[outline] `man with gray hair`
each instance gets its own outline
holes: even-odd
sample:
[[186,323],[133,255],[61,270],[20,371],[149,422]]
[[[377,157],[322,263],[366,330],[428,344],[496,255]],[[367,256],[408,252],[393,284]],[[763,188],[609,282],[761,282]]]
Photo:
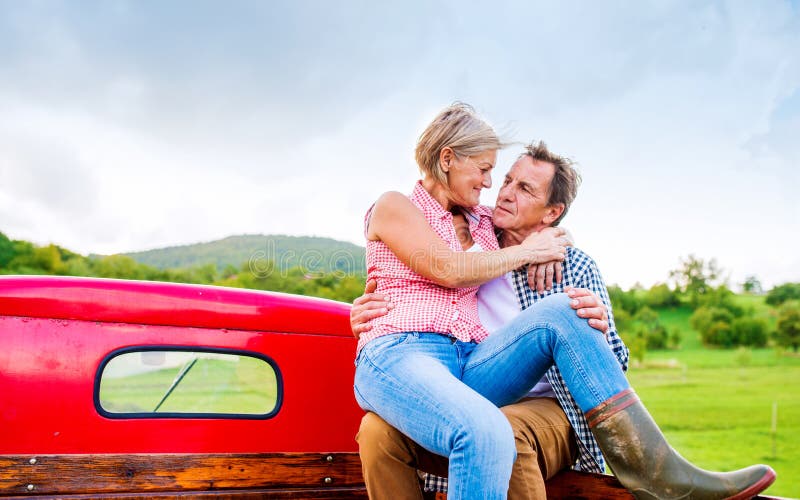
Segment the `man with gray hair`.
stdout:
[[[524,399],[502,408],[514,431],[517,453],[509,489],[509,498],[546,498],[544,481],[565,468],[603,473],[605,466],[603,457],[583,414],[571,396],[557,368],[553,366]],[[566,291],[572,298],[572,305],[578,315],[588,320],[590,325],[605,333],[608,342],[623,369],[627,369],[628,351],[617,333],[605,284],[593,260],[578,248],[569,247],[563,265],[540,266],[534,270],[516,270],[482,285],[478,291],[479,312],[482,323],[490,332],[496,330],[522,310],[549,295]],[[559,224],[577,194],[580,178],[570,159],[551,153],[543,142],[528,145],[505,177],[492,215],[501,247],[519,244],[529,234]],[[416,470],[425,471],[425,491],[447,491],[447,459],[423,449],[373,413],[367,413],[363,419],[358,436],[364,476],[370,498],[421,499]],[[391,307],[390,299],[370,292],[371,287],[368,283],[368,293],[355,301],[351,314],[351,322],[355,336],[370,329],[369,321]],[[457,234],[466,228],[466,219],[454,215]],[[536,286],[529,287],[529,273]]]

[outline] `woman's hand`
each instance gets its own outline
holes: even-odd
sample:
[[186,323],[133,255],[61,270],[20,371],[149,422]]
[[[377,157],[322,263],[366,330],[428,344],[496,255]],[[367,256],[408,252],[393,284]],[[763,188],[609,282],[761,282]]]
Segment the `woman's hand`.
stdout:
[[567,287],[566,292],[571,299],[570,304],[578,316],[588,320],[589,325],[606,335],[609,328],[607,309],[599,297],[588,289]]
[[384,315],[394,307],[386,295],[374,293],[378,283],[374,280],[370,280],[366,282],[365,294],[354,300],[350,313],[350,317],[351,329],[355,338],[358,339],[361,334],[371,329],[371,320]]
[[563,261],[566,256],[566,247],[572,244],[565,236],[566,232],[562,228],[555,227],[553,228],[546,228],[529,236],[520,245],[531,253],[530,259],[530,263],[537,264],[553,261]]

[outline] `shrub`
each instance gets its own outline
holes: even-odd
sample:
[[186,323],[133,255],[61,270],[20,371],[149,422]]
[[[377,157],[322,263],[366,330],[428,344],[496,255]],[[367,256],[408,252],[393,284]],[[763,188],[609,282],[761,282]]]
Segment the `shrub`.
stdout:
[[608,288],[609,297],[615,311],[621,309],[634,315],[643,304],[636,294],[636,290],[623,291],[619,286],[613,285]]
[[774,306],[778,306],[789,300],[800,300],[800,283],[786,283],[775,287],[768,292],[766,299],[766,303]]
[[671,290],[667,284],[658,284],[650,288],[646,293],[644,300],[647,306],[656,308],[675,307],[680,306],[680,301],[677,293]]
[[800,301],[793,300],[784,303],[779,312],[777,323],[776,336],[776,340],[781,347],[791,347],[796,353],[800,344]]
[[730,323],[733,319],[733,315],[728,309],[706,306],[696,309],[689,319],[690,325],[693,329],[701,333],[710,329],[711,325],[717,322],[721,322]]
[[740,346],[762,347],[766,345],[767,341],[767,336],[768,326],[765,320],[760,318],[744,317],[733,319],[731,327],[734,343]]

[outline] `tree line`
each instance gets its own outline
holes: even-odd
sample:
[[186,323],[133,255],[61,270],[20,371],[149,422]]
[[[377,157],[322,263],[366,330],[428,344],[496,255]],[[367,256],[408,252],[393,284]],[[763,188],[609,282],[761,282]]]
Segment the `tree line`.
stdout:
[[120,255],[89,257],[81,255],[54,244],[39,246],[23,240],[11,240],[0,231],[0,274],[47,275],[79,276],[203,284],[273,291],[326,298],[350,303],[363,293],[365,281],[364,273],[322,272],[299,267],[280,269],[273,261],[260,259],[256,268],[251,262],[244,262],[240,266],[228,265],[220,269],[213,263],[195,266],[167,269],[161,269],[140,263],[128,256]]
[[[665,311],[686,308],[691,311],[690,326],[699,333],[702,343],[707,346],[724,348],[741,347],[763,347],[770,343],[797,351],[800,346],[800,283],[786,283],[775,287],[766,294],[765,301],[770,307],[767,314],[760,313],[751,305],[743,304],[722,277],[723,270],[714,259],[706,260],[690,255],[680,260],[680,266],[669,273],[673,286],[663,283],[657,284],[648,289],[638,286],[625,291],[615,285],[609,288],[617,328],[631,350],[634,357],[642,360],[647,349],[679,348],[682,338],[679,330],[665,325],[661,319]],[[749,276],[741,286],[746,295],[761,292],[761,285],[755,277]]]

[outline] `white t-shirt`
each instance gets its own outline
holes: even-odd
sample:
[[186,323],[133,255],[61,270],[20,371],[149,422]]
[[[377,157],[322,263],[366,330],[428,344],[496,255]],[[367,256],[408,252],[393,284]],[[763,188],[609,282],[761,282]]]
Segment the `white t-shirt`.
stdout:
[[[480,285],[477,295],[479,316],[484,327],[491,333],[496,332],[510,320],[520,313],[519,303],[513,285],[511,272]],[[541,380],[533,387],[527,397],[556,397],[551,385],[545,375]],[[476,244],[467,251],[482,251],[479,245]]]

